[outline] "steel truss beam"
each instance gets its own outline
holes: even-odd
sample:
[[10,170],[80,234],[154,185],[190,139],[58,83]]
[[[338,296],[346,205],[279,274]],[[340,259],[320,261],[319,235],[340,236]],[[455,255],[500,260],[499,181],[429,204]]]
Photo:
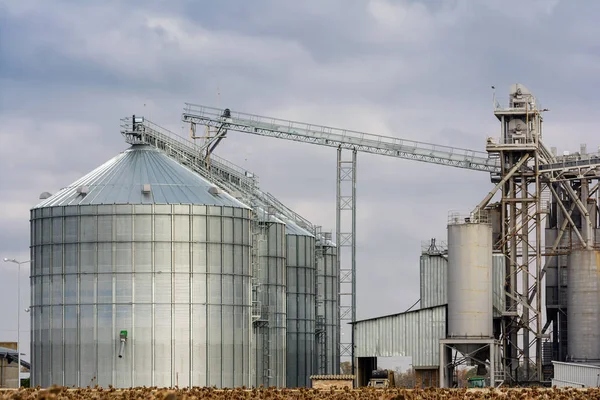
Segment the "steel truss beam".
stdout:
[[261,116],[187,103],[181,118],[185,122],[204,125],[217,128],[220,136],[212,137],[207,146],[217,140],[229,130],[325,146],[388,156],[493,173],[500,172],[497,160],[489,158],[484,152],[420,142],[329,127]]

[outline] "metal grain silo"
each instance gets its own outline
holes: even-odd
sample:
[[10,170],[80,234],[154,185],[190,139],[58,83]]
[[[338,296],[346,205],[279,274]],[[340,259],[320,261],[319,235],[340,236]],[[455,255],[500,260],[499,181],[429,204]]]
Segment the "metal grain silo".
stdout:
[[600,252],[596,250],[574,249],[569,256],[568,263],[569,267],[567,293],[568,317],[568,359],[572,361],[585,361],[596,362],[600,361]]
[[318,244],[317,250],[320,254],[317,258],[317,324],[322,331],[317,336],[317,353],[319,357],[316,361],[318,374],[329,375],[335,375],[340,373],[340,357],[339,346],[340,340],[339,297],[339,283],[340,279],[339,270],[337,267],[337,245],[327,238],[321,237]]
[[287,251],[286,255],[287,289],[287,372],[286,387],[309,387],[310,377],[313,373],[315,364],[315,299],[316,295],[315,252],[315,236],[288,219],[284,219],[286,226],[286,241]]
[[250,209],[159,151],[143,145],[132,147],[31,209],[32,297],[32,385],[103,386],[125,387],[138,386],[204,386],[231,387],[251,384],[251,326]]
[[[493,313],[492,260],[492,229],[491,224],[484,223],[458,222],[451,222],[448,226],[448,285],[447,289],[448,303],[448,338],[493,338]],[[455,347],[463,353],[472,353],[478,345],[459,344]]]
[[256,268],[255,278],[257,306],[258,313],[254,322],[255,385],[283,387],[286,383],[286,317],[287,313],[286,298],[286,263],[285,223],[260,207],[256,210],[261,228],[260,237],[258,241],[258,264]]

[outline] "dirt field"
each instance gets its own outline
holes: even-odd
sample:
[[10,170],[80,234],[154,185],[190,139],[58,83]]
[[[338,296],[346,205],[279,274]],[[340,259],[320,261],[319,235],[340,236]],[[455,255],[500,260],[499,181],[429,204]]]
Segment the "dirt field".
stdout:
[[0,389],[0,399],[106,399],[139,400],[152,398],[169,400],[184,399],[206,399],[221,400],[264,399],[274,400],[281,399],[371,399],[376,400],[407,399],[445,399],[449,400],[470,399],[516,399],[520,400],[537,399],[600,399],[600,389],[547,389],[539,388],[517,389],[430,389],[422,390],[400,389],[371,389],[367,388],[350,390],[324,390],[302,389],[297,390],[255,389],[220,390],[207,388],[172,389],[139,388],[122,390],[112,389],[70,389],[59,387],[54,387],[49,389]]

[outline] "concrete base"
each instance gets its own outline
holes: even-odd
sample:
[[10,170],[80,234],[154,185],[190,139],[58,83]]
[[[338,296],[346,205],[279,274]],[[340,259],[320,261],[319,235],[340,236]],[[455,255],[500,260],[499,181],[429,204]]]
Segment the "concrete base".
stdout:
[[415,384],[416,388],[419,388],[423,389],[431,387],[439,387],[440,383],[439,374],[439,368],[429,368],[425,369],[414,369],[415,375]]
[[[492,338],[488,339],[440,339],[440,357],[439,380],[441,388],[453,387],[455,383],[453,379],[456,367],[470,363],[474,365],[484,366],[487,371],[486,378],[486,385],[496,387],[503,383],[504,379],[501,360],[501,342]],[[467,348],[471,350],[467,353],[463,353],[459,352],[459,356],[453,359],[452,353],[457,347],[462,349]],[[485,354],[484,358],[481,354]]]

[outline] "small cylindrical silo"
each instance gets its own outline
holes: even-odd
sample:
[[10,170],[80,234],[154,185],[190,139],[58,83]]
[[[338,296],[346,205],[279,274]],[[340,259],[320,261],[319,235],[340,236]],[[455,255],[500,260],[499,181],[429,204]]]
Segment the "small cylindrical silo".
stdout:
[[568,284],[567,288],[568,326],[568,359],[574,361],[600,362],[600,252],[592,249],[574,249],[568,257]]
[[287,284],[287,372],[286,387],[310,387],[310,377],[313,373],[315,358],[315,298],[316,294],[315,253],[315,236],[288,219],[283,219],[286,223],[286,243],[287,247],[286,258]]
[[337,248],[335,243],[323,237],[319,239],[318,250],[321,256],[317,258],[317,318],[322,319],[323,328],[324,332],[322,337],[317,336],[317,353],[319,358],[316,361],[318,374],[331,375],[336,375],[340,373],[340,354],[339,350],[340,342],[340,323],[338,306],[339,298],[339,270],[337,266]]
[[285,222],[266,212],[262,207],[256,210],[261,231],[258,243],[259,248],[258,257],[258,271],[255,271],[255,284],[257,284],[257,297],[259,314],[254,325],[254,355],[255,385],[269,387],[286,387],[286,317],[287,313],[286,290],[286,264]]
[[45,387],[53,385],[118,387],[151,386],[207,386],[228,387],[251,385],[251,330],[250,209],[156,149],[142,145],[135,145],[31,209],[32,301],[32,385]]
[[[493,338],[493,297],[492,274],[492,229],[491,224],[453,221],[448,226],[448,270],[447,274],[448,318],[448,337],[465,339],[476,338]],[[471,353],[476,349],[463,345],[455,346],[460,352]]]

